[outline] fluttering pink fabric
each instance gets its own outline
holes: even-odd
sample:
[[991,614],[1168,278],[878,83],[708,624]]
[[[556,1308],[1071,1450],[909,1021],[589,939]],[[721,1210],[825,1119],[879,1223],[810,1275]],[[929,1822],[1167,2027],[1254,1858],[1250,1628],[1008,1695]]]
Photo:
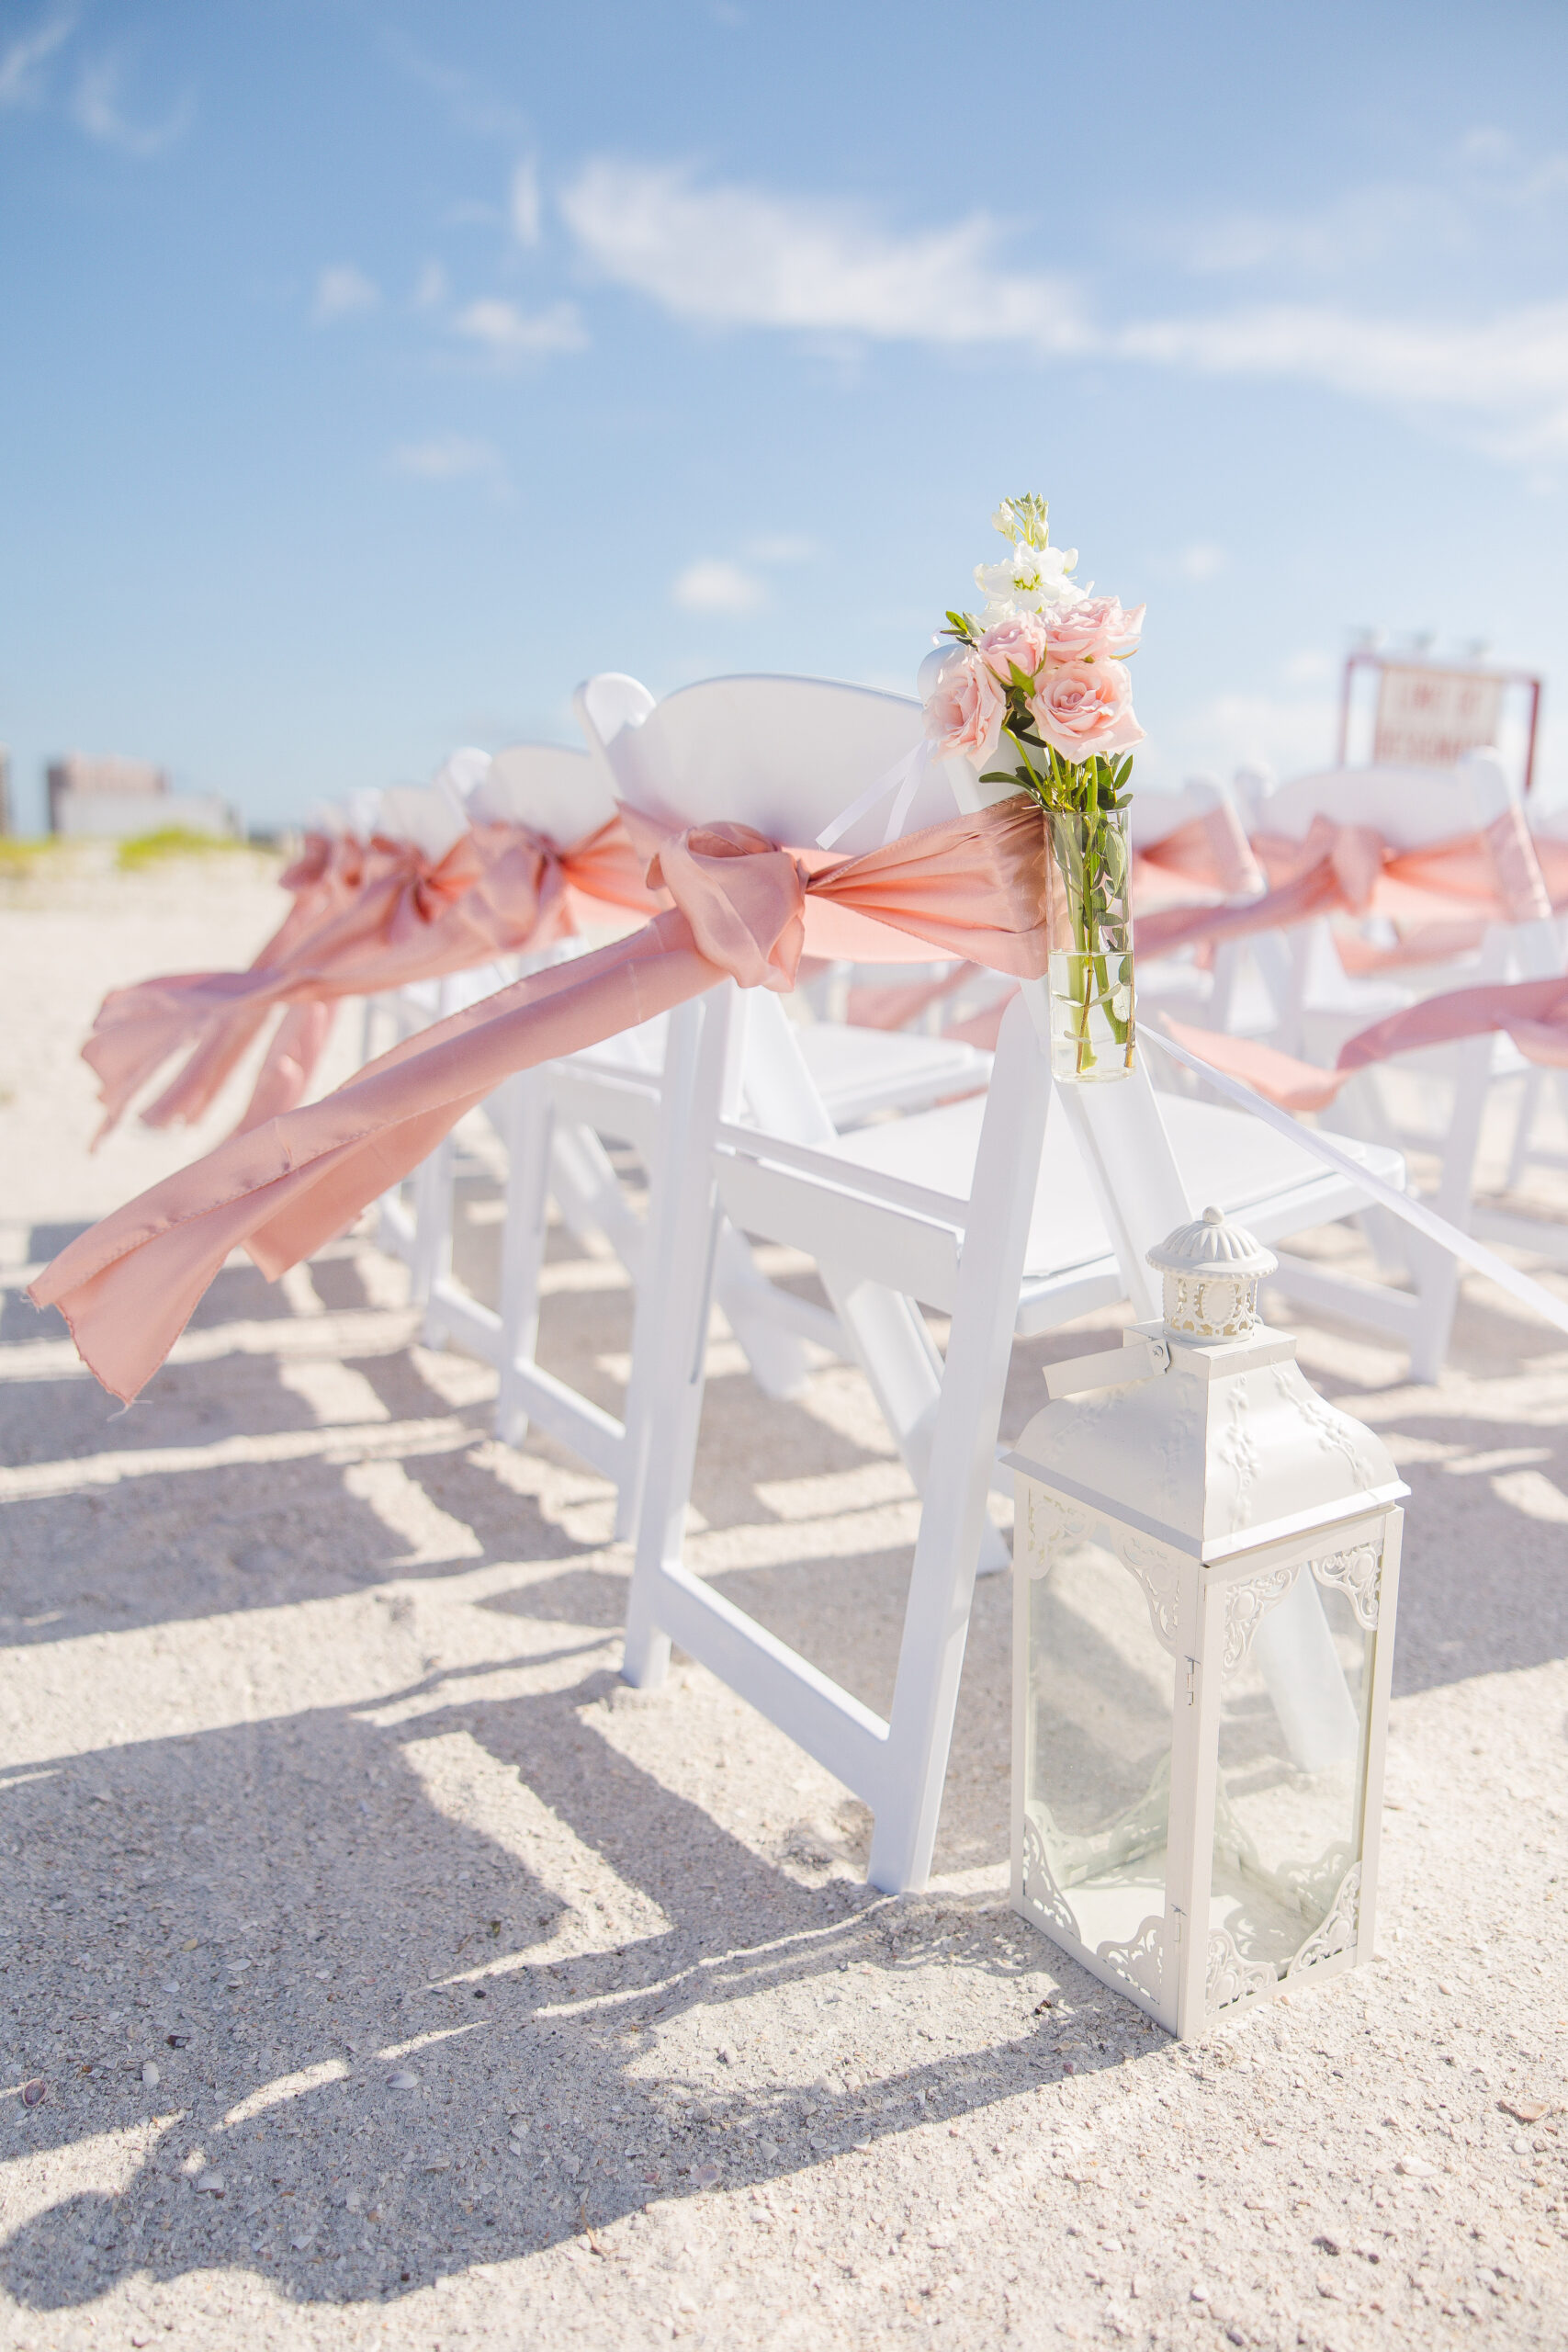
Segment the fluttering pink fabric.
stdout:
[[1022,978],[1045,970],[1043,839],[1037,810],[1014,804],[949,820],[862,857],[835,860],[780,847],[738,824],[692,828],[660,839],[647,887],[660,879],[675,903],[639,931],[591,954],[529,977],[408,1040],[318,1102],[282,1113],[154,1186],[67,1246],[30,1287],[34,1304],[62,1308],[84,1360],[110,1392],[129,1401],[161,1363],[231,1249],[243,1246],[270,1280],[342,1231],[370,1201],[417,1166],[459,1120],[509,1075],[594,1044],[701,993],[725,978],[781,991],[793,986],[802,954],[840,953],[820,944],[876,925]]
[[[1190,910],[1194,887],[1206,892],[1205,906],[1246,891],[1260,892],[1267,887],[1235,809],[1222,802],[1144,850],[1134,851],[1131,895],[1142,945],[1149,914],[1174,902]],[[894,1030],[907,1026],[977,978],[979,967],[966,962],[933,979],[886,983],[863,982],[849,989],[845,1017],[852,1025]],[[943,1024],[943,1035],[992,1051],[1011,991],[964,1021]],[[907,951],[899,949],[899,959],[908,961]]]
[[197,1040],[185,1067],[141,1117],[155,1127],[200,1117],[246,1048],[277,1007],[314,1006],[314,1014],[279,1023],[237,1132],[244,1132],[300,1101],[329,1035],[334,1001],[470,968],[498,955],[541,948],[577,930],[584,910],[597,904],[646,917],[661,903],[643,880],[643,865],[618,820],[613,820],[577,842],[563,846],[523,826],[497,822],[477,825],[434,861],[412,845],[377,838],[365,846],[316,840],[283,878],[297,899],[292,913],[247,972],[174,975],[113,992],[104,1002],[83,1054],[100,1080],[101,1139],[173,1052]]
[[1177,908],[1153,911],[1139,925],[1138,944],[1145,953],[1163,954],[1201,942],[1219,944],[1334,913],[1387,916],[1396,923],[1420,926],[1466,905],[1479,921],[1518,922],[1551,914],[1551,900],[1529,832],[1519,811],[1510,808],[1482,831],[1412,851],[1398,851],[1371,827],[1343,826],[1319,815],[1303,840],[1259,833],[1251,843],[1268,874],[1270,888],[1263,897],[1229,906]]
[[1134,915],[1142,920],[1171,903],[1190,907],[1195,888],[1213,900],[1263,892],[1266,879],[1235,808],[1222,801],[1158,841],[1134,851],[1133,883]]
[[1326,1109],[1357,1071],[1412,1051],[1495,1033],[1506,1034],[1527,1059],[1548,1067],[1568,1067],[1568,976],[1525,982],[1490,984],[1431,995],[1370,1025],[1345,1043],[1334,1069],[1324,1069],[1258,1041],[1197,1028],[1167,1017],[1166,1026],[1177,1041],[1217,1069],[1241,1079],[1282,1109],[1299,1113]]

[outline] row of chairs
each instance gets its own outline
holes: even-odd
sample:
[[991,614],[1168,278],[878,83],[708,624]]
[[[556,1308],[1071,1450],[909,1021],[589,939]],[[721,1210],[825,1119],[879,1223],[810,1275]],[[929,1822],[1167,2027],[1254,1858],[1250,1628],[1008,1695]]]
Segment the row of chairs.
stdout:
[[[499,1305],[468,1294],[452,1269],[452,1147],[448,1144],[382,1212],[383,1238],[410,1259],[434,1339],[455,1338],[498,1367],[500,1432],[516,1442],[534,1422],[616,1482],[619,1528],[634,1544],[624,1670],[634,1683],[657,1682],[677,1640],[830,1768],[873,1810],[872,1881],[889,1890],[919,1886],[930,1867],[975,1575],[1004,1555],[988,1508],[1011,1342],[1125,1299],[1141,1319],[1157,1312],[1144,1253],[1198,1207],[1215,1202],[1270,1243],[1368,1209],[1366,1191],[1267,1126],[1195,1094],[1156,1093],[1144,1069],[1115,1087],[1052,1089],[1043,986],[1026,982],[1002,1019],[994,1057],[947,1036],[793,1021],[777,997],[725,983],[664,1019],[510,1081],[486,1109],[506,1168]],[[787,1395],[805,1378],[814,1340],[863,1369],[923,1502],[891,1705],[885,1721],[688,1568],[684,1547],[712,1304],[716,1299],[764,1388]],[[811,680],[745,678],[705,682],[657,701],[634,681],[612,674],[580,691],[582,754],[522,748],[498,756],[471,791],[507,794],[506,814],[564,840],[585,834],[620,802],[670,825],[737,820],[777,841],[809,842],[919,743],[919,706],[892,695]],[[539,1306],[550,1202],[569,1223],[618,1253],[635,1281],[634,1330],[624,1409],[615,1417],[539,1360]],[[897,821],[903,835],[997,794],[934,761]],[[377,1016],[406,1029],[496,985],[489,972],[404,993]],[[818,1269],[825,1307],[768,1280],[755,1264],[756,1241],[806,1253]],[[1241,959],[1222,950],[1212,975],[1184,967],[1164,976],[1174,1001],[1235,1001]],[[1404,1160],[1390,1142],[1352,1133],[1339,1138],[1354,1164],[1397,1186]],[[1285,1253],[1281,1286],[1324,1304],[1322,1269]],[[872,808],[834,844],[848,854],[882,842],[886,806]],[[637,1214],[617,1165],[615,1145],[632,1148],[647,1191]],[[1294,967],[1252,951],[1278,988]],[[950,1317],[945,1352],[933,1343],[927,1313]],[[1159,801],[1134,801],[1146,843]]]

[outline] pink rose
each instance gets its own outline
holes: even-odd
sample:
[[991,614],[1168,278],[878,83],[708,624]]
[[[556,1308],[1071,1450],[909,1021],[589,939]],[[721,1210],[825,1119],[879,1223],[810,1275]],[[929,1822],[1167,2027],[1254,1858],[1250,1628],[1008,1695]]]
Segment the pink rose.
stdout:
[[1044,616],[1028,611],[1000,621],[986,631],[980,641],[980,652],[1005,691],[1011,684],[1011,668],[1015,666],[1032,680],[1046,659],[1051,647]]
[[995,753],[1006,712],[1006,696],[979,653],[970,650],[946,660],[924,704],[924,729],[940,756],[962,754],[982,768]]
[[1097,753],[1106,755],[1126,750],[1145,734],[1133,714],[1131,680],[1123,665],[1113,661],[1079,661],[1050,673],[1029,705],[1043,740],[1069,760],[1077,763]]
[[1047,627],[1050,656],[1054,662],[1068,663],[1080,661],[1104,662],[1137,649],[1145,609],[1142,605],[1131,613],[1123,612],[1118,598],[1087,598],[1076,605],[1059,609],[1049,616]]

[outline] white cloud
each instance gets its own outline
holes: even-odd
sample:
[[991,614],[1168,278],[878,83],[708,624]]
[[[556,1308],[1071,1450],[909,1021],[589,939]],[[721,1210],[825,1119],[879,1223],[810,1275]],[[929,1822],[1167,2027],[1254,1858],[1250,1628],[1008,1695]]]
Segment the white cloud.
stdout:
[[1303,648],[1290,655],[1282,664],[1282,675],[1287,683],[1293,685],[1324,684],[1337,674],[1337,666],[1334,656],[1322,648]]
[[413,300],[416,307],[424,310],[439,308],[448,297],[448,283],[445,270],[439,262],[430,261],[423,266],[415,283]]
[[73,121],[91,139],[138,160],[150,160],[172,145],[188,127],[194,109],[188,96],[159,124],[136,123],[126,115],[121,103],[121,67],[116,60],[101,59],[84,66],[70,108]]
[[857,206],[784,197],[739,186],[700,186],[687,166],[644,166],[603,159],[589,164],[562,196],[561,210],[584,254],[605,278],[646,294],[677,316],[713,324],[754,325],[949,345],[1021,341],[1046,352],[1074,352],[1086,345],[1075,294],[1064,279],[1007,271],[994,258],[1000,231],[983,214],[942,230],[902,235],[887,232]]
[[1194,583],[1202,584],[1215,577],[1224,568],[1227,560],[1225,551],[1216,545],[1207,542],[1197,542],[1185,548],[1177,560],[1177,569],[1180,575]]
[[583,350],[589,340],[575,303],[559,300],[540,313],[526,314],[509,300],[491,297],[471,302],[454,321],[455,332],[486,348],[497,360],[510,360]]
[[12,40],[0,52],[0,105],[13,106],[38,105],[44,95],[44,78],[41,70],[49,57],[68,40],[76,21],[73,10],[48,14],[34,30]]
[[1568,153],[1558,152],[1533,158],[1522,153],[1513,137],[1496,126],[1477,126],[1464,135],[1459,145],[1460,160],[1473,172],[1490,175],[1481,185],[1486,197],[1517,206],[1529,206],[1568,189]]
[[[1010,345],[1048,356],[1143,363],[1213,378],[1309,383],[1407,413],[1427,412],[1497,456],[1528,462],[1568,450],[1568,302],[1540,303],[1470,320],[1404,318],[1334,303],[1287,301],[1110,324],[1093,322],[1079,286],[1066,277],[1010,270],[999,258],[1000,226],[982,214],[934,231],[903,234],[885,229],[864,209],[733,185],[704,185],[687,165],[648,166],[603,158],[589,163],[564,192],[560,208],[583,256],[604,278],[643,293],[673,316],[694,322],[946,346]],[[1383,190],[1389,220],[1406,221],[1408,191]],[[1336,215],[1298,235],[1330,243]],[[1263,224],[1255,255],[1265,257],[1278,225]],[[1531,168],[1539,185],[1556,161]]]
[[513,232],[521,245],[531,248],[539,244],[542,232],[542,207],[537,165],[535,158],[529,157],[520,161],[513,173],[511,188],[511,217]]
[[400,445],[391,455],[392,470],[409,479],[437,483],[479,480],[500,492],[509,486],[505,466],[498,451],[489,442],[447,433],[420,443]]
[[753,611],[765,601],[766,591],[761,582],[731,560],[709,557],[691,562],[676,577],[671,589],[674,603],[683,610],[700,613],[737,615]]
[[378,308],[381,299],[379,289],[373,281],[350,264],[323,267],[319,274],[312,312],[317,323],[331,323],[344,318],[362,315]]
[[1377,262],[1401,248],[1457,251],[1469,244],[1472,232],[1469,209],[1452,190],[1417,184],[1388,184],[1359,187],[1322,210],[1282,213],[1254,211],[1232,214],[1174,232],[1174,243],[1184,266],[1201,275],[1290,269],[1328,277]]
[[1364,315],[1328,306],[1279,304],[1206,317],[1156,321],[1125,326],[1110,337],[1110,348],[1122,356],[1213,375],[1309,381],[1396,406],[1460,411],[1490,425],[1493,447],[1511,455],[1568,447],[1568,301],[1506,311],[1477,323],[1427,324]]

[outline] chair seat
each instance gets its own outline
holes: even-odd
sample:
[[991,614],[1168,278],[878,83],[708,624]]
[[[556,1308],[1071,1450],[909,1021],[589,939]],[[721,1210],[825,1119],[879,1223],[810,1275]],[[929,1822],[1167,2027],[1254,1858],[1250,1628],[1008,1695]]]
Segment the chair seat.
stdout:
[[[939,1096],[983,1091],[988,1080],[993,1057],[975,1047],[945,1037],[821,1023],[802,1026],[794,1032],[812,1078],[835,1125],[840,1126],[908,1103],[928,1103]],[[662,1016],[581,1052],[560,1067],[591,1070],[611,1080],[645,1079],[662,1069],[665,1023]]]
[[[1268,1242],[1346,1215],[1365,1204],[1355,1187],[1280,1134],[1245,1114],[1177,1097],[1160,1097],[1160,1109],[1186,1190],[1195,1210],[1213,1203]],[[1019,1329],[1033,1332],[1124,1295],[1124,1288],[1089,1177],[1065,1117],[1049,1118],[1025,1263]],[[958,1102],[843,1137],[839,1151],[850,1162],[965,1199],[971,1191],[985,1104],[978,1100]],[[1404,1187],[1404,1160],[1393,1148],[1337,1135],[1331,1139],[1359,1164],[1394,1186]]]
[[887,1032],[836,1023],[805,1025],[797,1034],[804,1059],[835,1123],[914,1102],[928,1102],[943,1092],[981,1092],[989,1080],[992,1055],[956,1040],[897,1031]]

